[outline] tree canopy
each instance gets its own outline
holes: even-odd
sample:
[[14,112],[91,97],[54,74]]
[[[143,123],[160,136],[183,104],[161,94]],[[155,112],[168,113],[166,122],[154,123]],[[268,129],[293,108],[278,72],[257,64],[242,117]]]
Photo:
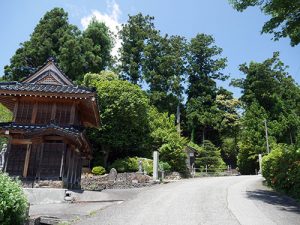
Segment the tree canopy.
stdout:
[[265,23],[262,28],[262,33],[269,33],[274,35],[274,40],[279,40],[280,38],[289,37],[291,42],[290,42],[292,46],[298,45],[300,41],[300,1],[296,0],[229,0],[235,9],[239,11],[243,11],[249,7],[255,6],[259,6],[262,12],[267,15],[271,17],[270,20]]
[[30,36],[29,40],[22,43],[10,60],[10,64],[5,67],[5,73],[4,78],[7,80],[21,80],[39,68],[50,57],[54,57],[61,68],[72,80],[82,80],[85,73],[90,72],[99,72],[108,67],[111,63],[110,51],[113,45],[111,34],[105,24],[95,21],[89,24],[88,28],[82,32],[74,25],[69,24],[68,15],[62,8],[54,8],[46,13],[41,19]]

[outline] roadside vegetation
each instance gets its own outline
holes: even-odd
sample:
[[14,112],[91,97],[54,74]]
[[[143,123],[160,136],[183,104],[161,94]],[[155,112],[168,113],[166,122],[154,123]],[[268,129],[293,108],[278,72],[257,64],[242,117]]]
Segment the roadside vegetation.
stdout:
[[[260,62],[246,62],[240,65],[241,78],[231,80],[231,85],[241,90],[241,97],[237,100],[230,91],[218,86],[216,82],[230,80],[229,74],[224,73],[227,63],[222,48],[216,45],[214,37],[207,34],[199,33],[189,40],[183,36],[162,34],[155,26],[155,19],[148,15],[139,14],[129,16],[127,22],[120,29],[118,37],[122,42],[118,57],[113,57],[110,53],[114,43],[113,36],[105,24],[95,20],[83,31],[69,23],[67,13],[62,8],[55,8],[45,14],[35,28],[28,40],[24,42],[12,57],[9,64],[5,68],[5,74],[2,79],[6,81],[20,80],[43,64],[49,56],[53,56],[63,71],[76,83],[93,88],[97,91],[100,109],[101,127],[87,130],[87,134],[94,149],[94,158],[91,165],[104,168],[95,173],[102,173],[113,165],[123,171],[137,170],[137,158],[148,159],[150,167],[153,150],[160,150],[160,159],[170,171],[186,172],[186,156],[185,149],[188,144],[196,150],[195,166],[202,169],[206,167],[216,171],[229,165],[243,174],[254,174],[259,170],[258,161],[258,154],[265,155],[263,162],[263,174],[271,186],[297,197],[299,188],[299,168],[300,126],[300,88],[288,72],[278,52],[270,53],[270,57]],[[232,6],[241,12],[248,7],[259,5],[264,12],[274,17],[264,25],[262,32],[274,34],[274,40],[285,37],[291,38],[291,46],[299,45],[299,25],[293,22],[300,22],[293,14],[299,12],[299,5],[294,5],[290,18],[282,11],[278,14],[279,1],[263,1],[231,0]],[[8,113],[0,106],[1,122]],[[266,128],[271,154],[267,155]],[[289,9],[289,3],[282,3],[285,9]],[[287,184],[280,181],[288,176]]]
[[24,224],[24,223],[27,218],[27,214],[29,205],[18,180],[14,180],[4,173],[0,172],[0,224],[5,225],[20,225]]

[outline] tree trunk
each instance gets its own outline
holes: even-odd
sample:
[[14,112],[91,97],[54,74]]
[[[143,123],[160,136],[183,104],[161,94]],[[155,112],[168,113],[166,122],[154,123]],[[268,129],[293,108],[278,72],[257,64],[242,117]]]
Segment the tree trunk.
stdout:
[[195,140],[195,129],[196,128],[192,127],[191,138],[191,142],[195,143],[194,142]]
[[205,135],[205,127],[203,127],[202,134],[202,144],[204,147]]
[[107,164],[110,152],[110,146],[105,145],[101,145],[102,151],[104,155],[103,161],[104,165],[104,167],[107,167]]
[[177,106],[176,121],[176,125],[177,131],[180,135],[181,134],[180,121],[180,103],[179,102]]
[[289,133],[290,137],[290,141],[293,146],[293,140],[292,133],[291,129]]

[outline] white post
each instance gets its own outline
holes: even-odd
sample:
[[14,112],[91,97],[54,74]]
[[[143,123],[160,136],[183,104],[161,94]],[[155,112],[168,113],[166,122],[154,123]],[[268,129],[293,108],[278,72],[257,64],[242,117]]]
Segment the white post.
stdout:
[[153,181],[159,180],[158,179],[158,169],[159,155],[158,151],[154,151],[153,154]]
[[268,137],[268,132],[267,121],[265,118],[264,122],[265,126],[265,132],[266,144],[267,152],[269,155],[270,151]]
[[259,172],[261,175],[262,171],[262,154],[259,154]]

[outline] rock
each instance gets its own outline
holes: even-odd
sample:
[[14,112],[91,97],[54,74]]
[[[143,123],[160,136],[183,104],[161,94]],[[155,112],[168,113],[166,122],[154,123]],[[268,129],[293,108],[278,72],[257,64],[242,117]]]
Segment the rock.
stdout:
[[139,181],[137,180],[132,180],[132,183],[135,184],[139,183]]
[[172,172],[170,173],[166,173],[165,178],[163,179],[168,180],[179,180],[183,178],[181,176],[180,173],[176,172]]
[[28,223],[28,225],[40,225],[41,219],[40,217],[30,217]]
[[154,184],[156,184],[151,182],[151,177],[140,173],[117,173],[115,169],[111,169],[111,173],[105,176],[82,176],[81,185],[82,189],[87,190],[102,191],[100,190],[107,189],[115,189],[136,188],[150,186]]
[[114,168],[113,167],[110,171],[109,175],[108,176],[108,182],[110,183],[114,183],[116,180],[118,174],[116,169]]

